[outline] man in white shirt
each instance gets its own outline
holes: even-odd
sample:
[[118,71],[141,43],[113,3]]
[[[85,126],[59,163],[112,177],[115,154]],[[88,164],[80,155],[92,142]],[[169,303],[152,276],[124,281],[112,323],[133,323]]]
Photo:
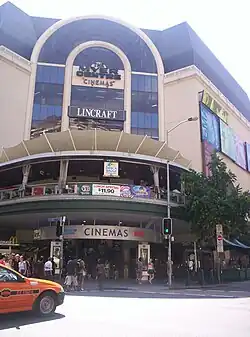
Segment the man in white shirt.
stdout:
[[45,277],[50,280],[51,279],[52,279],[53,272],[53,268],[52,259],[50,256],[47,261],[46,261],[44,265],[44,269]]

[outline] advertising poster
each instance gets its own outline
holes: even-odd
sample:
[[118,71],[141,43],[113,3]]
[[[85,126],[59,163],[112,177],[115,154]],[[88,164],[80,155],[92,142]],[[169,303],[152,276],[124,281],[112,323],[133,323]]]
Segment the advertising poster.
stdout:
[[149,187],[138,185],[135,185],[131,186],[133,196],[135,197],[142,198],[150,198],[151,196],[151,191]]
[[120,186],[120,196],[126,198],[133,198],[133,196],[132,191],[130,186],[126,185],[122,186]]
[[119,163],[114,161],[108,161],[104,162],[104,172],[103,176],[106,177],[119,177]]
[[213,154],[215,150],[211,144],[206,141],[204,141],[203,144],[203,171],[204,173],[207,177],[211,175],[211,170],[210,172],[209,165],[210,163],[212,158],[212,154]]
[[201,135],[202,141],[206,141],[212,145],[218,151],[220,151],[220,142],[219,125],[219,121],[218,117],[208,110],[205,106],[201,104],[200,106],[201,124]]
[[107,196],[111,196],[120,197],[120,187],[119,185],[115,185],[97,184],[92,184],[92,195]]
[[32,190],[32,195],[35,196],[39,196],[44,195],[45,189],[45,187],[43,186],[35,186],[37,187],[33,187]]
[[236,142],[235,135],[232,129],[228,126],[221,120],[220,121],[220,126],[221,146],[221,151],[230,158],[234,161],[236,162]]
[[246,170],[247,169],[246,156],[246,151],[245,142],[242,141],[239,136],[236,135],[235,137],[236,153],[236,163],[241,167]]
[[78,194],[83,195],[91,195],[91,185],[89,184],[78,184],[77,186],[77,190]]

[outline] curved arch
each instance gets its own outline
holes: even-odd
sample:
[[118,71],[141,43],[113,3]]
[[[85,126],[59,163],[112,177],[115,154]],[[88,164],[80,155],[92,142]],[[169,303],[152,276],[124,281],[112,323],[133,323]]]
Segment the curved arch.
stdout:
[[124,132],[130,132],[131,120],[131,66],[129,61],[127,57],[121,49],[107,42],[101,41],[89,41],[84,43],[83,43],[74,48],[68,56],[66,63],[64,81],[63,103],[62,112],[62,125],[61,130],[64,131],[68,129],[69,123],[69,119],[67,115],[68,106],[70,105],[71,89],[71,83],[73,67],[74,62],[77,55],[86,49],[93,47],[105,48],[114,52],[122,61],[124,68],[124,108],[126,111],[126,120],[124,128]]
[[165,138],[164,133],[164,127],[165,123],[164,116],[164,68],[162,59],[158,50],[152,41],[142,30],[131,25],[118,19],[106,16],[95,15],[86,16],[74,17],[58,21],[50,27],[40,36],[35,45],[31,57],[31,70],[32,70],[30,79],[28,95],[26,116],[27,116],[25,125],[24,134],[24,140],[30,139],[30,123],[32,116],[34,97],[35,84],[36,78],[37,64],[40,53],[43,46],[46,42],[57,30],[66,25],[76,21],[91,19],[98,19],[110,21],[121,25],[127,28],[132,31],[140,37],[146,44],[152,53],[154,57],[156,64],[158,76],[158,95],[159,133],[159,139],[162,140]]

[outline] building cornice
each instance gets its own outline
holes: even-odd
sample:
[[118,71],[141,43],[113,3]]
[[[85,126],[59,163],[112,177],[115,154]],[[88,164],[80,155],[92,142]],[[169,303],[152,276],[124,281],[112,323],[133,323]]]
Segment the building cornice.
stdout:
[[31,71],[31,63],[30,61],[15,53],[2,45],[0,47],[0,59],[1,59],[10,64],[23,71],[30,73]]
[[165,74],[164,77],[164,84],[167,84],[186,79],[190,78],[194,78],[198,79],[200,83],[201,83],[205,90],[208,90],[211,94],[222,106],[226,110],[230,112],[246,127],[250,130],[250,123],[240,112],[219,90],[198,68],[194,65],[193,65]]

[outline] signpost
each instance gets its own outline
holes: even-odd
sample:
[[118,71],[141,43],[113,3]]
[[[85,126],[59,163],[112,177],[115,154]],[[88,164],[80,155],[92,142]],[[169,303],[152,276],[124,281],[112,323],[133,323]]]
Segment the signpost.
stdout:
[[217,250],[217,275],[218,281],[220,284],[221,280],[221,254],[224,253],[223,235],[223,227],[221,224],[217,224],[216,227],[216,232]]

